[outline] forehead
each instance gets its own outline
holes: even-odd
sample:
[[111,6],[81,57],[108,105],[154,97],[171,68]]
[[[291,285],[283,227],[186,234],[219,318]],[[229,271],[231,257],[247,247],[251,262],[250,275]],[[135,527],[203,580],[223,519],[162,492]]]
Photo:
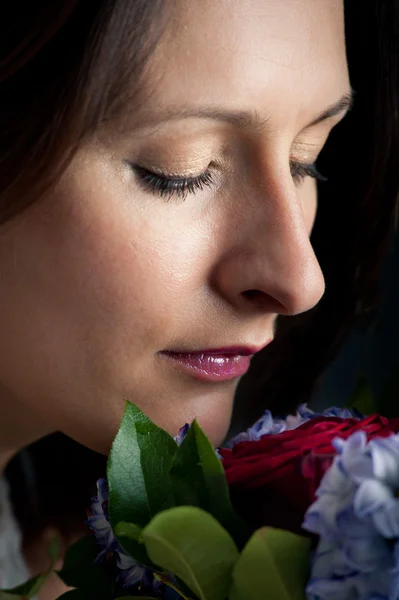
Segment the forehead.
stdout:
[[163,37],[150,61],[146,89],[147,94],[146,110],[156,110],[162,107],[189,105],[225,106],[231,109],[256,110],[266,117],[270,117],[270,111],[286,120],[288,112],[293,119],[313,117],[314,113],[335,101],[349,89],[345,50],[343,12],[343,0],[216,0],[176,0]]

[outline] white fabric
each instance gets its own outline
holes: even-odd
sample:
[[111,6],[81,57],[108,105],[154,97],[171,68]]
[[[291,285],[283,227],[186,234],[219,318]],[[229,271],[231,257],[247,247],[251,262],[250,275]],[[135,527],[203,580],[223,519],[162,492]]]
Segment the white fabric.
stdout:
[[24,582],[29,579],[29,574],[26,566],[24,562],[21,550],[21,533],[13,514],[9,498],[9,490],[7,482],[3,479],[0,479],[0,588],[11,588]]

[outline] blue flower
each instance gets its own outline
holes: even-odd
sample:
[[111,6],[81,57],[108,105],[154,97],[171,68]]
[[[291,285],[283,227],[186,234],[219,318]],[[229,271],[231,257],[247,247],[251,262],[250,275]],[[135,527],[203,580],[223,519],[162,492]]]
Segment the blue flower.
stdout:
[[101,549],[102,549],[96,559],[96,563],[105,561],[110,554],[115,554],[117,565],[121,572],[117,580],[125,587],[128,588],[141,582],[146,574],[147,569],[138,563],[129,555],[122,548],[114,534],[108,516],[108,485],[106,479],[100,479],[97,483],[97,496],[92,499],[92,514],[87,518],[87,523],[94,534],[96,540]]
[[[164,598],[170,600],[177,600],[181,596],[156,579],[153,572],[136,561],[127,553],[123,549],[113,532],[108,515],[108,506],[109,494],[107,481],[104,478],[97,481],[97,496],[92,499],[92,514],[87,518],[87,523],[92,531],[101,550],[96,559],[96,563],[105,562],[110,555],[115,555],[117,567],[120,571],[117,580],[124,588],[130,589],[138,585],[141,591],[147,592],[154,596]],[[189,427],[187,426],[180,429],[181,435],[185,436]]]
[[[108,484],[105,478],[97,480],[97,495],[92,500],[91,514],[87,520],[87,524],[93,532],[96,540],[101,550],[98,555],[95,562],[100,563],[106,561],[110,555],[114,555],[116,559],[116,563],[120,572],[118,578],[118,582],[124,587],[128,589],[139,584],[141,589],[146,589],[152,592],[163,595],[165,586],[155,578],[152,571],[144,567],[125,552],[114,534],[109,520],[108,511],[108,503],[109,497]],[[189,431],[190,425],[186,423],[179,431],[177,436],[173,439],[180,445]]]
[[323,478],[317,493],[317,499],[307,512],[303,526],[307,530],[320,536],[319,544],[314,555],[310,579],[307,588],[308,600],[397,600],[399,596],[399,499],[396,494],[399,487],[399,434],[383,438],[376,438],[368,442],[365,432],[359,430],[346,440],[336,439],[333,443],[337,453],[332,465]]
[[108,520],[108,486],[105,479],[99,479],[97,482],[97,496],[93,497],[92,500],[91,515],[87,518],[87,523],[93,532],[98,545],[102,548],[102,550],[97,557],[96,562],[100,562],[105,559],[108,553],[114,552],[118,545],[118,543]]
[[321,413],[317,413],[308,408],[307,404],[303,403],[298,407],[297,414],[302,420],[303,423],[313,418],[322,416],[327,417],[334,417],[347,419],[348,418],[356,418],[360,419],[365,418],[363,414],[355,408],[351,409],[347,408],[334,407],[330,407],[326,409]]
[[313,418],[323,416],[328,417],[351,418],[363,418],[362,414],[356,410],[345,409],[334,407],[329,408],[321,413],[317,413],[308,408],[307,404],[303,403],[298,407],[296,415],[292,415],[282,416],[274,418],[269,410],[265,411],[261,418],[257,420],[253,426],[229,440],[226,447],[231,448],[238,443],[246,441],[258,441],[263,435],[274,435],[279,434],[287,430],[293,430]]
[[190,428],[190,426],[187,422],[186,424],[182,426],[179,430],[178,434],[174,438],[177,444],[180,446],[187,434]]
[[115,553],[117,558],[117,565],[121,572],[118,578],[118,582],[125,588],[130,588],[137,584],[142,582],[145,576],[147,569],[134,560],[131,556],[125,553],[120,547]]

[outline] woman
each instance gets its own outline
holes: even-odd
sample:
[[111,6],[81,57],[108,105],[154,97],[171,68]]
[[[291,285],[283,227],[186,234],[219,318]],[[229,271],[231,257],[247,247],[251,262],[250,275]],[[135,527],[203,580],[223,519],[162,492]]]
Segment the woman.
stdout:
[[[346,161],[337,173],[337,157],[326,156],[327,196],[340,189],[340,197],[322,204],[314,239],[329,288],[322,303],[325,278],[309,238],[316,215],[316,181],[323,179],[315,163],[333,128],[342,120],[353,103],[345,50],[342,1],[234,0],[223,2],[124,0],[86,2],[18,6],[3,27],[6,46],[0,68],[1,132],[0,168],[2,229],[0,239],[0,360],[2,465],[26,445],[57,430],[96,452],[107,453],[121,418],[125,397],[135,402],[156,422],[174,435],[183,423],[197,417],[214,443],[221,444],[229,427],[236,387],[252,361],[253,377],[241,382],[245,420],[264,409],[266,393],[274,407],[290,408],[308,392],[343,326],[347,326],[359,301],[369,298],[370,269],[378,264],[391,219],[396,189],[388,160],[382,168],[376,155],[377,187],[366,196],[364,171],[374,160],[374,139],[335,138],[342,157],[356,150],[363,159],[354,164],[353,182],[341,184],[348,171]],[[361,97],[357,120],[371,125],[373,99]],[[390,142],[385,138],[378,152],[390,154]],[[287,323],[276,329],[277,316],[287,317]],[[371,64],[367,79],[376,84]]]

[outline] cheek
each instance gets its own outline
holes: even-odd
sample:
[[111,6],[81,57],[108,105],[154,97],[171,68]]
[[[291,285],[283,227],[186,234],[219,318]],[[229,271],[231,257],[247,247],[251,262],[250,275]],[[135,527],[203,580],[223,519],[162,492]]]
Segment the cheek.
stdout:
[[133,196],[125,203],[123,195],[105,185],[89,188],[76,183],[58,189],[49,201],[36,206],[16,225],[10,243],[0,238],[0,275],[3,293],[0,299],[0,378],[20,397],[59,429],[92,448],[106,448],[117,428],[126,398],[132,399],[156,422],[174,434],[183,423],[197,417],[215,441],[219,441],[228,426],[234,389],[227,387],[217,392],[178,378],[157,363],[156,353],[183,339],[196,340],[206,318],[204,304],[201,300],[212,255],[212,218],[208,220],[185,204],[163,207],[158,200],[142,211]]
[[[102,347],[108,345],[107,358],[111,350],[118,359],[122,353],[129,353],[153,346],[157,351],[162,341],[172,334],[177,318],[188,307],[199,283],[200,263],[198,259],[201,235],[195,229],[179,228],[172,222],[167,223],[159,214],[141,214],[132,207],[127,213],[121,205],[116,204],[111,211],[91,210],[90,214],[80,208],[59,226],[66,234],[60,248],[60,236],[50,242],[45,254],[50,256],[53,244],[57,244],[62,258],[63,269],[58,278],[59,289],[68,296],[73,289],[74,301],[70,320],[76,324],[78,336],[84,321],[91,340]],[[107,199],[97,195],[96,199],[99,205],[105,205]],[[54,279],[50,286],[55,290]],[[191,268],[194,261],[197,269]]]
[[[119,185],[115,175],[109,174],[109,182],[97,172],[91,172],[90,177],[83,171],[82,175],[66,178],[48,201],[31,212],[20,226],[13,252],[20,271],[11,276],[8,312],[18,330],[20,340],[29,336],[31,350],[35,345],[35,340],[41,339],[36,368],[52,362],[52,357],[57,355],[61,359],[53,370],[55,386],[71,372],[81,373],[82,380],[99,381],[104,386],[116,381],[127,386],[133,374],[144,381],[150,363],[157,352],[173,345],[183,334],[198,331],[205,315],[198,309],[212,254],[209,222],[191,208],[189,202],[174,205],[159,198],[144,197],[131,186]],[[23,328],[13,305],[14,297],[24,298],[20,313],[31,314],[34,307],[36,316],[27,330]],[[3,255],[4,261],[10,261],[10,256]],[[17,277],[23,271],[24,278]]]

